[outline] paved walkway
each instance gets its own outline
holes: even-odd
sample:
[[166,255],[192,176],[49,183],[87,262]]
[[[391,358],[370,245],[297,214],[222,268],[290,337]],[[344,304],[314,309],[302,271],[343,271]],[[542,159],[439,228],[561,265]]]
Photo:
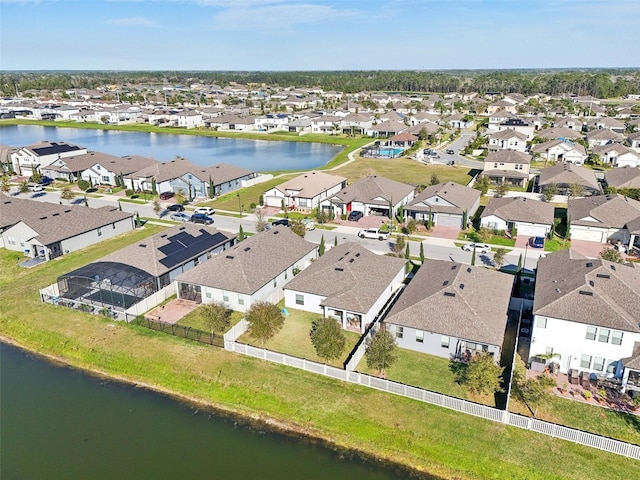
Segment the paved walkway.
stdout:
[[182,299],[175,299],[164,305],[159,306],[153,309],[146,314],[145,317],[153,320],[161,321],[165,323],[174,324],[178,322],[179,320],[192,311],[198,306],[195,302]]

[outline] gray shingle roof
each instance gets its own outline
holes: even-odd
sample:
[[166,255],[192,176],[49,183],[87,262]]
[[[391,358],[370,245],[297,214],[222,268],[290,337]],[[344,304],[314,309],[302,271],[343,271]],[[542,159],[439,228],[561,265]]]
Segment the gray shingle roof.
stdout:
[[306,241],[284,226],[280,226],[255,235],[243,241],[225,252],[177,277],[177,281],[250,295],[254,293],[312,251],[316,250],[317,246]]
[[529,164],[531,160],[531,155],[526,153],[513,150],[500,150],[500,151],[488,154],[484,161],[485,164],[498,162],[499,163],[510,163],[525,164]]
[[[451,182],[447,182],[427,187],[407,205],[407,210],[430,211],[437,213],[454,213],[461,214],[465,211],[469,212],[480,198],[480,191]],[[436,196],[441,198],[454,205],[453,207],[443,206],[434,202],[430,207],[425,205],[423,202],[428,199]]]
[[540,258],[538,265],[535,291],[534,314],[587,324],[601,326],[625,331],[640,332],[640,269],[627,265],[617,264],[600,259],[587,259],[571,251],[559,251]]
[[[393,204],[397,203],[415,190],[414,186],[388,179],[383,177],[372,176],[363,178],[346,187],[331,198],[331,203],[342,204],[346,204],[355,201],[371,204],[388,206],[391,200],[395,199]],[[384,200],[376,200],[381,197]]]
[[[622,228],[628,223],[640,217],[640,202],[623,196],[619,194],[613,195],[602,195],[568,200],[568,213],[571,217],[571,224],[598,227],[605,227]],[[587,217],[593,218],[597,221],[589,220],[581,220]]]
[[391,309],[384,322],[492,345],[502,346],[506,325],[508,308],[514,277],[497,271],[448,261],[427,259]]
[[555,166],[544,168],[540,171],[539,185],[543,186],[554,183],[560,186],[568,186],[572,184],[579,184],[596,192],[600,192],[600,187],[596,177],[594,171],[580,166],[567,163],[557,163]]
[[294,290],[326,297],[322,304],[326,306],[364,314],[368,312],[388,287],[398,273],[404,268],[406,260],[400,258],[376,255],[353,241],[332,248],[287,284],[286,289]]
[[167,162],[157,163],[129,175],[132,178],[149,178],[154,177],[157,182],[162,182],[172,180],[183,176],[190,173],[203,182],[207,182],[211,178],[216,185],[243,177],[255,172],[243,168],[223,163],[218,164],[208,167],[203,167],[183,158],[178,158]]
[[493,215],[506,221],[511,221],[524,222],[548,225],[552,225],[554,220],[554,206],[551,204],[522,197],[505,197],[501,198],[492,198],[481,214],[481,218]]
[[616,188],[640,188],[640,168],[625,167],[617,168],[605,171],[604,175],[607,185]]
[[293,191],[299,191],[293,196],[305,198],[313,198],[326,190],[346,182],[346,178],[340,176],[332,175],[323,172],[313,171],[298,176],[275,187],[282,192]]

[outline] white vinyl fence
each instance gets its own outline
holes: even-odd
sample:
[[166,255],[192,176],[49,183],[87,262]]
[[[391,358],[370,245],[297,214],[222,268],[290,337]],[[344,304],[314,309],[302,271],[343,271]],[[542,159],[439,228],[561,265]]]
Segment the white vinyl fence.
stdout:
[[342,369],[289,355],[234,342],[236,338],[246,330],[246,321],[242,320],[225,335],[225,349],[234,352],[280,364],[375,389],[467,414],[525,429],[635,459],[640,460],[640,446],[620,441],[516,414],[411,386],[357,372]]

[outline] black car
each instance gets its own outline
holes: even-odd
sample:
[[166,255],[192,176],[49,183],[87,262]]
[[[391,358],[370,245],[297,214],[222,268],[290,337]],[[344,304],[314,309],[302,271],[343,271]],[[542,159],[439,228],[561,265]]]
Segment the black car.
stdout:
[[160,194],[159,198],[162,200],[168,200],[175,196],[175,193],[173,192],[164,192]]
[[357,222],[358,221],[363,217],[363,213],[360,211],[354,211],[350,212],[347,218],[348,221],[353,221]]
[[176,212],[181,212],[185,211],[185,207],[183,205],[179,204],[173,204],[167,207],[168,212],[169,211]]
[[272,222],[271,224],[274,226],[282,225],[288,227],[290,226],[290,222],[288,218],[283,218],[285,219],[280,219]]
[[453,155],[455,153],[453,149],[447,149],[446,152],[446,154]]
[[194,223],[201,224],[210,225],[214,223],[214,220],[210,217],[204,214],[193,213],[195,214],[191,215],[190,221]]

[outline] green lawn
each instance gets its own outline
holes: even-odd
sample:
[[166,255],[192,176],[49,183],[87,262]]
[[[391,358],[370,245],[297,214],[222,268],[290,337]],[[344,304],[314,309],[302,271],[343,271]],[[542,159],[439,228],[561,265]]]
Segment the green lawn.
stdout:
[[544,250],[549,252],[553,252],[561,250],[569,249],[571,245],[570,240],[563,239],[558,236],[554,236],[554,238],[545,240]]
[[[336,447],[354,448],[371,455],[401,463],[440,478],[465,480],[514,478],[532,480],[566,479],[570,480],[640,478],[640,462],[430,405],[229,352],[138,326],[130,325],[39,302],[38,289],[54,282],[58,276],[163,229],[149,223],[145,228],[30,269],[17,267],[21,254],[0,249],[0,336],[75,367],[94,370],[106,375],[214,406],[221,410],[265,420],[302,434],[325,438]],[[607,425],[615,438],[639,431],[627,416],[605,414]],[[308,331],[300,330],[299,338],[308,337]],[[593,419],[593,428],[598,428],[600,421]]]
[[[284,326],[280,332],[263,346],[259,340],[250,337],[248,333],[243,334],[238,340],[240,342],[310,360],[342,368],[350,352],[355,346],[360,338],[359,334],[353,332],[343,331],[347,340],[345,350],[342,356],[337,359],[327,362],[322,359],[317,355],[311,342],[310,335],[311,326],[314,319],[320,318],[320,315],[300,310],[286,308],[290,315],[286,317]],[[283,301],[278,305],[283,307]]]
[[[179,320],[177,324],[182,326],[189,327],[208,332],[209,330],[201,314],[202,306],[199,306]],[[234,325],[244,318],[244,313],[233,311],[231,315],[229,327],[223,331],[216,331],[215,334],[224,334]]]
[[212,201],[204,203],[203,205],[211,206],[217,209],[235,212],[239,211],[238,193],[240,196],[240,205],[244,204],[245,211],[249,210],[252,203],[258,205],[261,195],[266,191],[294,177],[294,173],[274,178],[262,183],[248,187],[223,195]]
[[[495,245],[509,247],[515,247],[515,240],[507,238],[501,235],[492,235],[489,240],[481,243],[487,243],[491,245]],[[463,240],[467,242],[481,242],[475,235],[476,231],[464,230],[458,234],[458,240]]]

